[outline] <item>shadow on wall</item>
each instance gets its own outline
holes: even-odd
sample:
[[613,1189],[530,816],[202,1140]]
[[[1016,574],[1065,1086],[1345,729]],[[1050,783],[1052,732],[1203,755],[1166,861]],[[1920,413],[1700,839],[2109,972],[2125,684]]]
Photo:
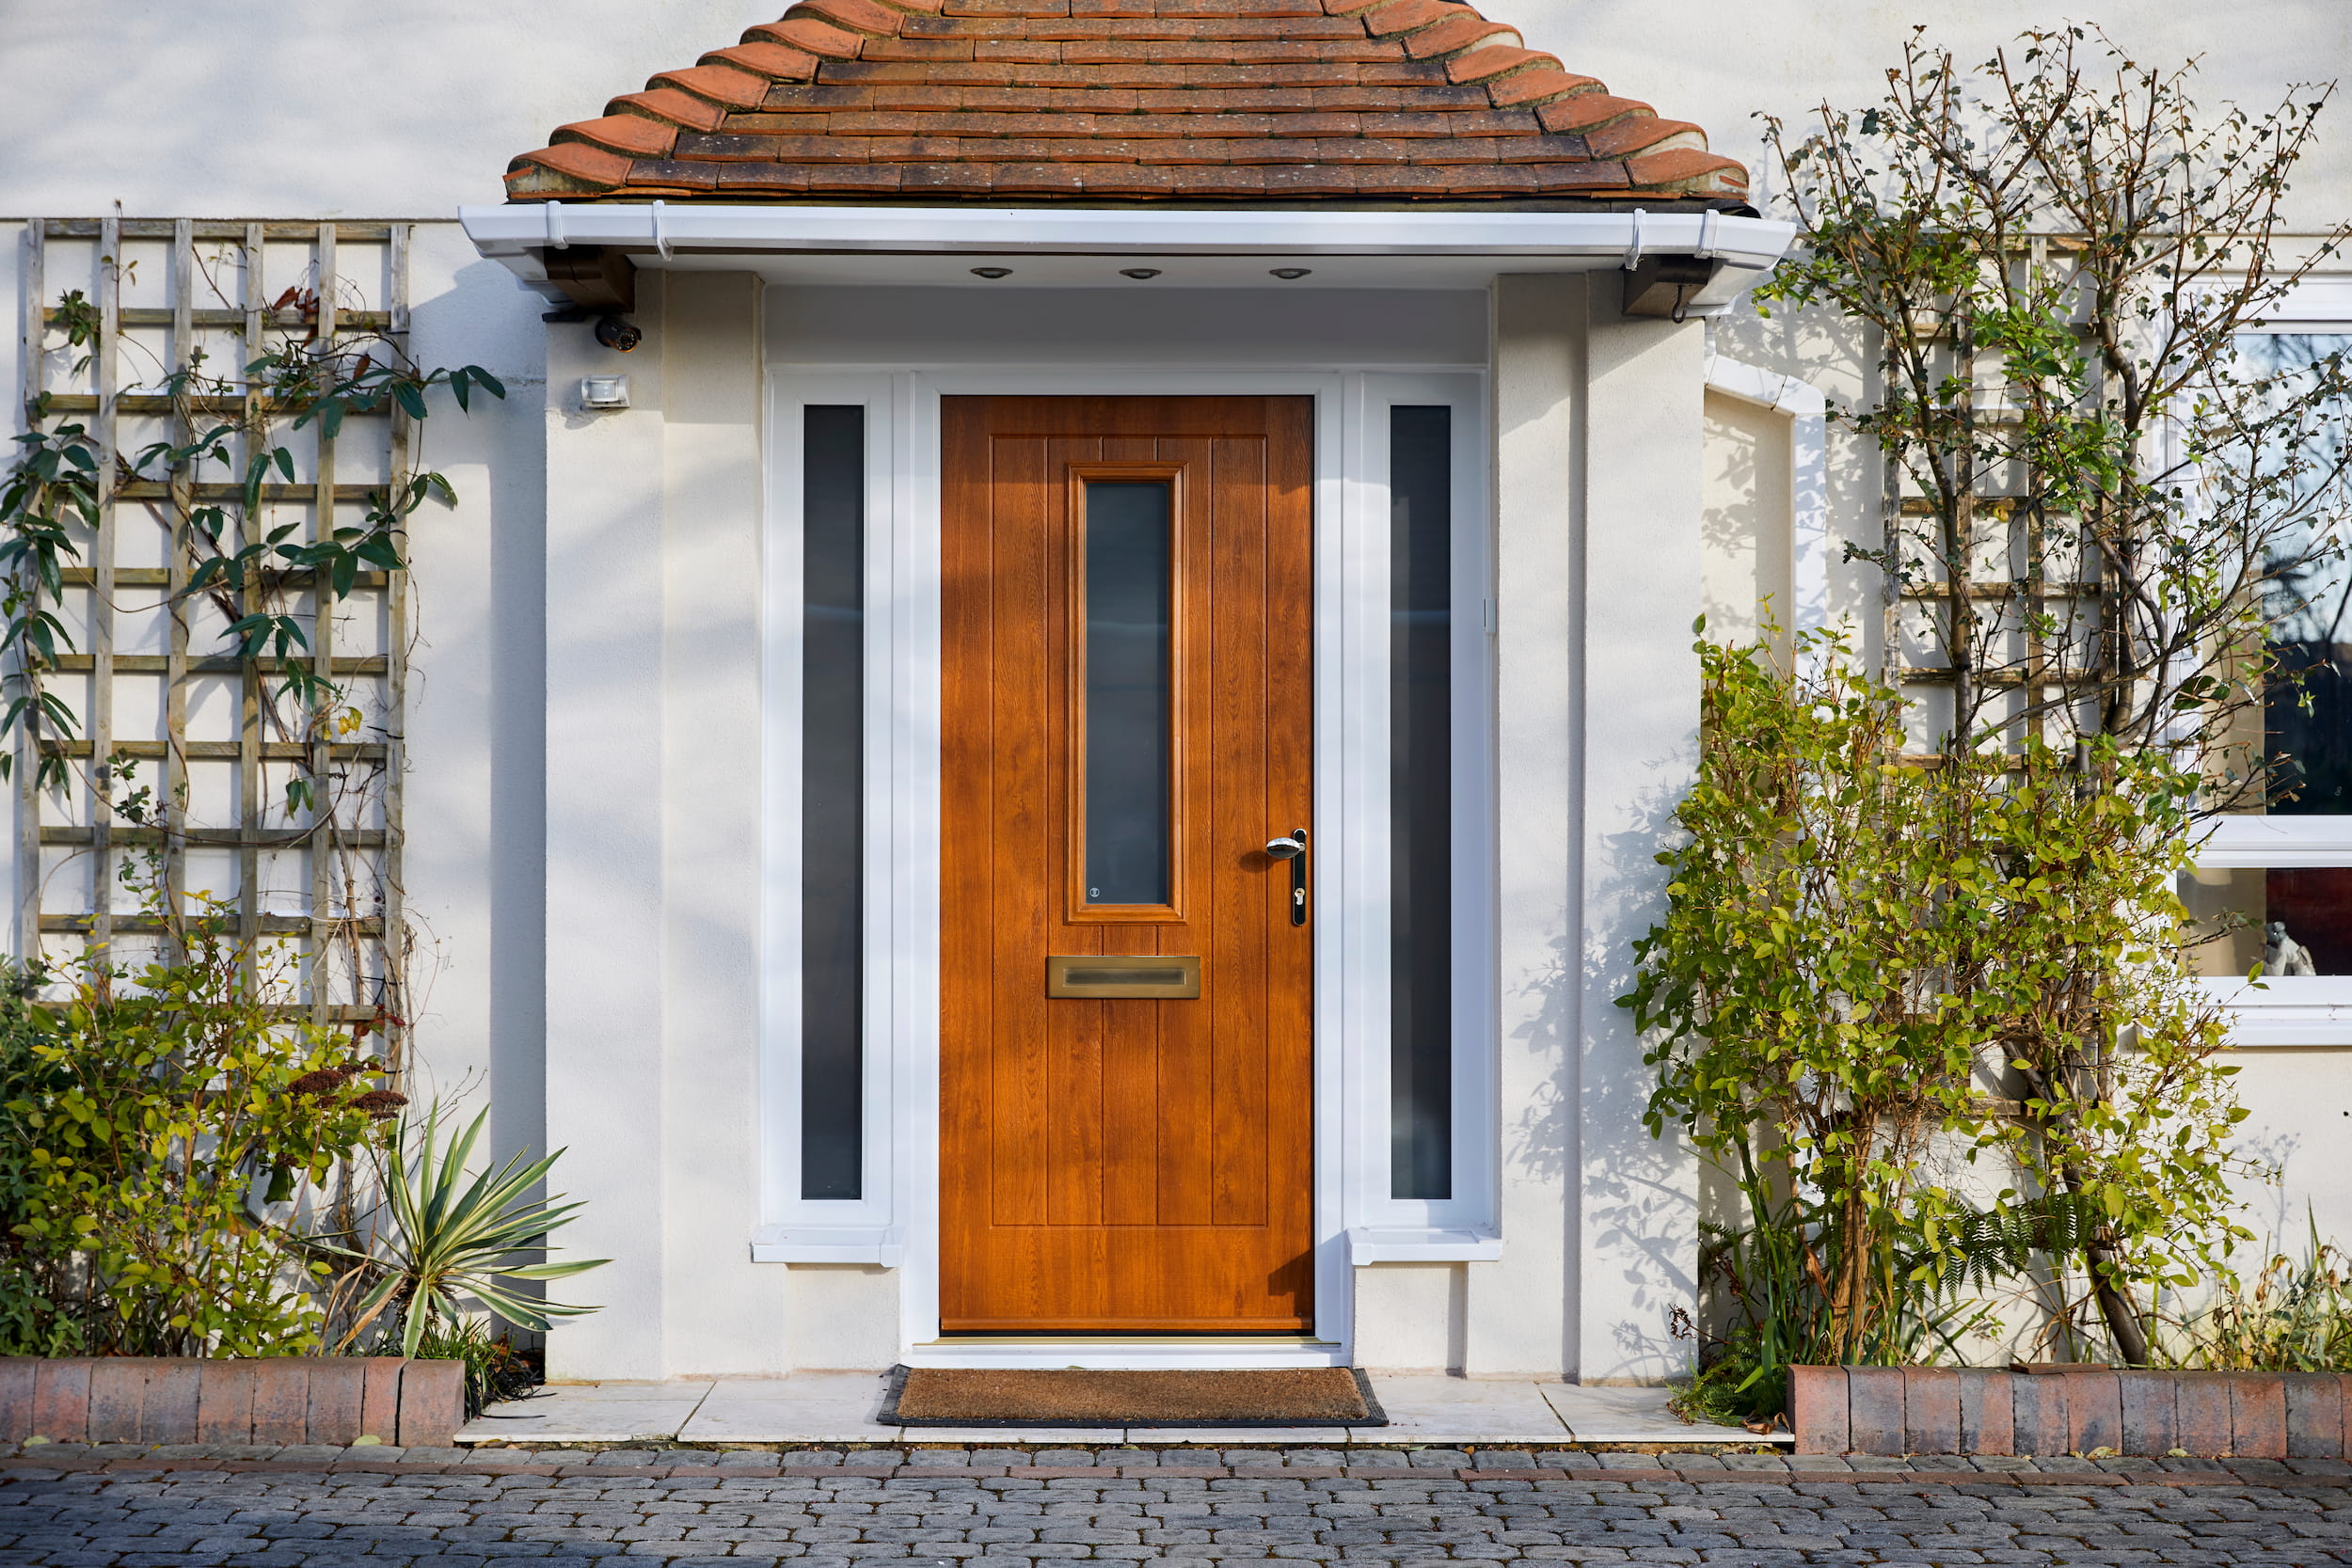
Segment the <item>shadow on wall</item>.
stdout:
[[1590,944],[1585,960],[1584,995],[1599,1016],[1586,1031],[1590,1044],[1607,1040],[1616,1049],[1586,1049],[1580,1090],[1587,1147],[1583,1150],[1588,1258],[1607,1259],[1623,1282],[1609,1292],[1622,1302],[1618,1319],[1604,1325],[1620,1361],[1609,1376],[1658,1380],[1689,1374],[1692,1346],[1673,1338],[1668,1325],[1673,1309],[1694,1305],[1697,1208],[1692,1154],[1670,1130],[1665,1139],[1653,1138],[1642,1120],[1655,1076],[1641,1058],[1645,1042],[1634,1034],[1630,1012],[1613,1006],[1634,985],[1636,962],[1631,942],[1663,913],[1665,875],[1652,857],[1679,832],[1673,815],[1681,791],[1683,759],[1653,763],[1653,772],[1675,776],[1647,789],[1628,808],[1634,824],[1605,838],[1609,874],[1597,878],[1587,864],[1586,906],[1604,925],[1610,940]]

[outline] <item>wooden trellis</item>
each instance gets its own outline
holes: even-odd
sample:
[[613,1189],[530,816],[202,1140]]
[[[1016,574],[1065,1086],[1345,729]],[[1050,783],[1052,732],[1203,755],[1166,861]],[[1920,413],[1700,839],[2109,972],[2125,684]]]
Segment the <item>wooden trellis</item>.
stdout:
[[[395,1053],[405,1031],[402,789],[409,601],[405,572],[363,572],[347,597],[322,596],[304,570],[183,597],[200,554],[190,510],[221,504],[237,519],[219,546],[230,551],[291,520],[307,540],[359,517],[371,495],[407,469],[412,422],[396,405],[348,420],[337,436],[311,426],[273,436],[309,467],[263,485],[253,516],[236,508],[254,441],[237,438],[238,469],[180,467],[166,478],[132,477],[121,459],[158,439],[187,445],[202,424],[235,423],[248,433],[285,412],[246,367],[288,338],[315,346],[377,337],[405,350],[409,226],[391,222],[32,219],[23,258],[24,388],[28,426],[87,425],[102,455],[101,504],[95,529],[80,530],[60,610],[78,645],[43,675],[79,713],[79,737],[40,736],[41,754],[65,760],[67,780],[41,788],[33,743],[21,736],[16,759],[19,952],[87,942],[129,950],[167,942],[171,925],[122,889],[125,856],[150,857],[167,910],[199,889],[232,907],[240,936],[254,949],[299,949],[300,1008],[320,1022],[378,1022]],[[313,669],[348,691],[358,722],[347,732],[309,724],[272,695],[286,672],[278,658],[243,657],[226,626],[271,596],[304,624]],[[164,378],[200,356],[207,374],[230,383],[226,395],[173,396]],[[125,761],[151,791],[143,824],[108,806]],[[319,783],[311,806],[291,803],[281,786],[299,770]],[[95,334],[75,348],[63,341],[76,323]]]
[[[1898,460],[1884,460],[1882,508],[1883,561],[1909,562],[1910,572],[1883,574],[1882,679],[1903,689],[1947,692],[1955,709],[1963,704],[1962,682],[1972,682],[1981,693],[2012,692],[2025,704],[2068,699],[2104,685],[2108,641],[2118,633],[2108,585],[2096,577],[2096,562],[2072,551],[2057,562],[2040,520],[2025,506],[2014,462],[1980,465],[1965,451],[1955,455],[1954,489],[1959,496],[1959,548],[1921,551],[1916,529],[1937,515],[1935,503]],[[1978,351],[1963,317],[1919,321],[1915,340],[1941,354],[1955,382],[1973,388],[1968,404],[1952,410],[1969,435],[2020,422],[1998,385],[1981,385]],[[1974,612],[1997,616],[2006,652],[1974,668],[1931,657],[1959,644],[1959,619]],[[2016,263],[2045,268],[2066,243],[2040,236],[2017,253]],[[1977,555],[1986,519],[1999,520],[1997,562]],[[1953,553],[1967,563],[1967,570],[1954,570]]]

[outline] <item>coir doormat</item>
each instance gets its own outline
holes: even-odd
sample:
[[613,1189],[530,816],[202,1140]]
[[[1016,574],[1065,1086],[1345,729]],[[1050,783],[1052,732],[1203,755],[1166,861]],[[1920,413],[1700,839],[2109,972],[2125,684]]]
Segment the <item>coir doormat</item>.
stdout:
[[1343,1368],[1212,1370],[1129,1370],[900,1368],[894,1369],[878,1422],[903,1427],[1202,1427],[1384,1426],[1388,1420],[1362,1372]]

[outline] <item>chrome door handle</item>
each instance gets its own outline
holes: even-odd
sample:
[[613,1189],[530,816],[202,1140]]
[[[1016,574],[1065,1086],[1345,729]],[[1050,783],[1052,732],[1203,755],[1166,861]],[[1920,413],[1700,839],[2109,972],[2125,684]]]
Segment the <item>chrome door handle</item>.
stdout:
[[1302,828],[1295,830],[1289,836],[1270,840],[1264,847],[1265,854],[1278,861],[1289,861],[1292,870],[1291,923],[1295,926],[1304,926],[1307,914],[1307,832]]

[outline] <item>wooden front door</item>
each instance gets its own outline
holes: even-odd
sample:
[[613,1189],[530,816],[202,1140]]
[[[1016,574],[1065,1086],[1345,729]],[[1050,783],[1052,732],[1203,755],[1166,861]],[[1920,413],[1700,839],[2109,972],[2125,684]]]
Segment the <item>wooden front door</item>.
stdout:
[[1311,903],[1294,899],[1292,863],[1267,854],[1268,842],[1311,829],[1311,402],[1306,398],[947,398],[943,404],[942,1329],[952,1332],[1300,1332],[1311,1327]]

